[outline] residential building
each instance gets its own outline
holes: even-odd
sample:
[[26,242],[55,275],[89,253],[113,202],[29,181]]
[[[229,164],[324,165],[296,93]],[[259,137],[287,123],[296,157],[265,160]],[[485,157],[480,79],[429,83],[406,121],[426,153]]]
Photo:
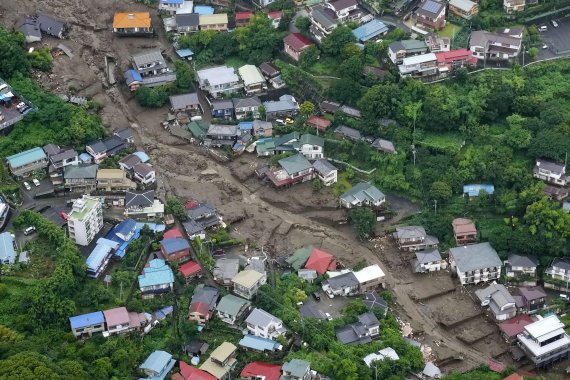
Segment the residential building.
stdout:
[[123,334],[131,331],[140,329],[146,323],[146,319],[143,313],[130,312],[124,307],[118,307],[112,309],[104,310],[103,313],[105,319],[106,329],[103,333],[103,337],[107,337],[113,335]]
[[479,8],[478,4],[470,0],[450,0],[448,7],[448,11],[452,14],[465,19],[470,19],[477,14],[478,14]]
[[[425,37],[425,43],[429,51],[433,53],[444,52],[450,51],[451,42],[449,37],[442,37],[435,35],[429,35]],[[426,53],[422,52],[421,54]]]
[[239,74],[243,82],[245,91],[247,95],[256,94],[261,93],[267,90],[267,84],[265,79],[259,68],[253,65],[243,65],[238,70]]
[[280,96],[279,101],[267,101],[263,103],[265,110],[266,116],[266,120],[273,120],[280,117],[295,116],[299,113],[299,105],[294,97],[288,94]]
[[247,269],[240,272],[232,279],[233,287],[233,292],[238,295],[247,299],[250,300],[254,297],[260,287],[266,283],[266,275],[258,272],[254,270]]
[[435,365],[432,361],[428,362],[427,362],[422,372],[423,375],[433,379],[441,378],[442,373],[441,372],[440,368]]
[[391,141],[379,138],[377,138],[372,142],[371,147],[372,147],[378,150],[378,151],[390,154],[397,154],[397,152],[394,145]]
[[329,278],[322,283],[322,289],[331,299],[335,296],[350,296],[358,294],[359,290],[359,282],[356,276],[352,271],[348,271],[348,272]]
[[293,270],[297,271],[303,267],[307,261],[314,249],[315,248],[311,245],[305,246],[298,249],[292,255],[285,259],[285,261]]
[[298,61],[302,52],[310,46],[314,44],[300,33],[291,33],[283,39],[284,45],[284,50],[286,54],[290,56],[293,60]]
[[77,337],[91,337],[93,333],[103,332],[105,329],[105,319],[103,314],[100,310],[95,312],[89,313],[71,317],[69,319],[71,327],[72,333]]
[[190,252],[189,251],[190,247],[189,243],[186,239],[180,238],[165,238],[160,243],[160,250],[162,254],[165,259],[171,262],[180,262],[188,260],[190,256]]
[[336,329],[335,333],[338,341],[345,344],[363,344],[373,342],[371,341],[379,336],[380,323],[374,314],[370,312],[366,312],[357,317],[357,322],[349,324],[345,326]]
[[331,121],[325,118],[314,115],[307,119],[306,124],[311,127],[316,129],[318,131],[323,131],[323,132],[332,125]]
[[142,79],[141,84],[149,87],[153,87],[165,84],[176,80],[176,74],[168,67],[164,58],[160,50],[146,50],[132,55],[133,69],[139,74]]
[[566,186],[570,181],[570,176],[567,176],[565,172],[566,166],[565,164],[559,163],[553,161],[541,159],[537,159],[533,171],[533,177],[540,179],[546,182],[561,186]]
[[237,120],[252,119],[259,119],[260,115],[259,109],[262,104],[261,100],[256,95],[251,97],[241,98],[232,98],[234,113],[235,111],[235,117]]
[[46,34],[50,36],[62,39],[64,38],[64,34],[66,30],[64,22],[63,22],[45,14],[38,12],[36,15],[36,20],[39,27],[41,33]]
[[103,221],[102,206],[98,199],[84,195],[81,198],[76,200],[73,204],[72,210],[68,215],[67,221],[69,236],[77,245],[88,246],[95,236],[103,227]]
[[188,283],[196,277],[200,278],[201,276],[202,278],[202,270],[201,265],[193,261],[187,261],[179,267],[179,271],[182,275],[186,281],[186,283]]
[[279,167],[270,169],[266,173],[267,177],[270,179],[274,186],[279,187],[287,186],[311,180],[315,177],[313,165],[301,154],[297,154],[282,159],[278,161]]
[[495,283],[486,288],[477,290],[474,292],[481,302],[481,306],[489,306],[489,308],[494,315],[496,320],[503,321],[514,317],[517,313],[516,301],[504,285]]
[[570,338],[564,330],[564,324],[560,321],[556,315],[550,315],[524,327],[524,331],[518,335],[518,345],[525,353],[528,359],[534,363],[535,367],[540,368],[546,367],[556,362],[568,359],[570,356]]
[[443,74],[452,72],[458,68],[462,67],[473,66],[477,65],[477,58],[473,56],[472,50],[464,49],[458,49],[445,52],[441,52],[435,53],[437,60],[438,70],[440,74]]
[[251,306],[251,302],[240,297],[230,294],[228,294],[221,298],[217,306],[216,311],[218,316],[222,321],[231,325],[235,325],[249,310]]
[[372,19],[372,20],[360,26],[352,31],[357,41],[361,43],[364,43],[368,41],[375,41],[379,39],[389,31],[388,27],[382,22],[376,19]]
[[11,174],[17,177],[23,177],[28,175],[35,171],[42,170],[48,167],[48,159],[42,148],[38,147],[6,157],[6,163]]
[[302,155],[308,159],[322,159],[324,156],[324,139],[318,136],[313,135],[309,134],[304,134],[300,136],[298,147],[298,150]]
[[180,372],[176,373],[172,376],[171,380],[217,380],[215,377],[204,371],[200,369],[187,364],[180,360]]
[[416,24],[422,27],[433,30],[439,30],[444,28],[446,24],[445,13],[446,15],[446,4],[435,0],[423,0],[420,4],[415,14],[416,18]]
[[520,307],[518,304],[519,311],[528,314],[533,314],[537,312],[545,307],[546,297],[547,296],[544,290],[541,286],[524,286],[518,288],[518,293],[522,301]]
[[36,17],[27,16],[26,17],[22,17],[17,20],[15,24],[14,29],[20,32],[24,35],[26,43],[40,42],[42,38],[41,32]]
[[292,359],[292,360],[283,364],[282,369],[282,374],[279,380],[310,380],[312,376],[311,375],[310,363],[306,361],[298,359]]
[[193,220],[190,220],[183,223],[183,226],[190,240],[193,240],[199,237],[202,240],[206,238],[206,235],[205,230],[201,223],[197,222]]
[[427,273],[441,270],[442,266],[442,259],[440,254],[437,249],[429,249],[424,251],[416,251],[415,254],[416,258],[412,262],[412,267],[415,273]]
[[410,77],[420,79],[433,79],[438,73],[437,56],[433,53],[426,53],[426,54],[404,58],[401,65],[398,66],[399,72],[401,77]]
[[201,224],[204,229],[210,228],[220,224],[221,219],[217,215],[215,207],[207,203],[199,203],[201,204],[194,203],[191,207],[187,207],[187,215],[188,219],[197,222]]
[[345,125],[341,125],[335,130],[335,134],[337,138],[341,139],[345,139],[345,138],[356,142],[361,140],[362,138],[360,131],[356,129],[352,128],[349,127]]
[[526,0],[503,0],[503,7],[505,11],[507,14],[511,14],[515,12],[523,11],[525,7],[526,3]]
[[428,249],[437,249],[439,242],[436,237],[428,235],[422,226],[405,226],[401,227],[397,227],[393,236],[397,241],[399,249],[412,252],[415,251],[420,251]]
[[249,334],[259,337],[270,339],[275,339],[279,336],[283,336],[288,331],[283,327],[283,323],[280,319],[261,309],[254,308],[245,321],[246,325]]
[[386,316],[388,311],[389,307],[386,301],[377,292],[373,291],[371,292],[367,292],[363,294],[363,301],[369,311],[373,312],[376,311],[381,311],[384,317]]
[[424,41],[411,39],[407,40],[396,41],[392,43],[388,46],[388,56],[393,64],[399,64],[403,63],[403,59],[409,57],[413,56],[426,54],[428,51],[428,47]]
[[156,173],[154,167],[147,163],[138,163],[133,166],[131,171],[133,179],[137,182],[143,185],[147,186],[153,184],[156,180]]
[[230,120],[234,118],[234,113],[235,109],[234,107],[234,103],[232,99],[216,99],[211,102],[212,113],[212,117],[219,119],[223,119]]
[[505,321],[500,323],[499,327],[501,334],[505,339],[508,344],[512,344],[516,343],[518,335],[524,332],[524,327],[534,322],[534,319],[528,315],[523,314],[514,317]]
[[328,187],[337,182],[337,177],[338,169],[329,161],[325,159],[317,159],[313,164],[314,171],[318,178],[322,181],[323,185]]
[[393,348],[388,347],[381,350],[376,353],[372,353],[364,357],[364,361],[366,365],[370,368],[375,368],[371,365],[375,361],[382,361],[386,359],[390,360],[395,361],[399,360],[399,356]]
[[221,14],[201,15],[199,17],[199,24],[200,30],[207,30],[224,31],[228,31],[228,15],[225,13],[219,13]]
[[88,277],[94,278],[98,278],[106,269],[109,263],[119,246],[119,243],[108,239],[103,238],[99,238],[95,247],[86,260],[86,272]]
[[134,136],[134,132],[132,128],[123,128],[119,130],[118,130],[113,133],[113,135],[125,141],[129,144],[134,144],[135,141]]
[[495,250],[488,242],[475,244],[449,249],[449,259],[452,270],[455,270],[461,284],[476,284],[480,282],[484,282],[496,280],[500,277],[502,263]]
[[358,287],[358,291],[361,293],[369,292],[374,290],[380,286],[384,287],[384,281],[385,275],[381,268],[376,264],[366,267],[353,273],[359,283]]
[[204,326],[212,317],[216,308],[216,304],[218,300],[219,294],[218,290],[215,288],[207,286],[200,287],[197,287],[191,300],[188,317],[190,321],[195,321],[200,325]]
[[255,0],[254,3],[257,6],[262,8],[268,6],[268,5],[273,3],[276,0]]
[[476,242],[478,236],[478,232],[475,225],[471,220],[463,218],[457,218],[452,221],[453,232],[455,240],[457,245],[464,245]]
[[252,125],[253,131],[253,135],[258,138],[263,137],[271,137],[273,134],[273,127],[271,122],[264,121],[260,120],[254,120]]
[[164,215],[164,204],[160,202],[160,200],[154,198],[154,189],[141,192],[127,191],[125,197],[125,216],[129,217],[154,220],[160,218]]
[[117,136],[111,136],[103,140],[98,140],[93,142],[86,145],[86,150],[93,158],[94,163],[98,163],[102,162],[105,158],[110,157],[114,155],[124,149],[128,147],[129,144],[127,140],[124,139]]
[[176,363],[176,360],[172,356],[172,355],[164,351],[155,351],[148,356],[148,357],[139,367],[147,376],[148,380],[164,380],[169,372],[171,371]]
[[309,16],[311,21],[311,25],[310,30],[312,35],[319,41],[321,41],[323,37],[327,36],[337,27],[339,23],[333,10],[324,4],[315,4],[311,9]]
[[119,13],[115,13],[113,23],[113,32],[119,35],[129,36],[130,35],[134,36],[139,35],[152,35],[154,32],[151,22],[150,12],[134,12],[130,13],[120,12]]
[[136,184],[132,181],[127,178],[125,172],[120,169],[99,169],[96,176],[97,184],[97,190],[108,192],[123,192],[136,189]]
[[189,13],[187,14],[176,14],[175,19],[176,29],[179,34],[185,35],[190,33],[197,32],[200,28],[200,15],[197,13]]
[[243,11],[239,12],[235,12],[235,21],[236,27],[244,26],[248,24],[251,18],[252,16],[253,18],[254,13],[249,11]]
[[226,287],[232,287],[232,279],[238,274],[239,270],[239,259],[227,258],[223,257],[216,260],[216,263],[212,272],[213,273],[214,281]]
[[227,342],[224,342],[211,353],[209,358],[200,366],[200,369],[210,374],[219,380],[223,379],[230,378],[229,373],[237,363],[236,356],[237,347],[232,344]]
[[[559,280],[567,283],[570,282],[570,260],[563,258],[555,258],[552,262],[550,266],[546,269],[545,274],[555,280]],[[549,278],[544,278],[545,282],[548,282]]]
[[281,73],[279,68],[272,63],[270,62],[263,62],[259,67],[262,73],[267,80],[269,80],[278,77]]
[[482,30],[472,32],[469,41],[469,47],[475,57],[481,60],[511,60],[516,57],[520,53],[522,42],[522,29],[515,28],[509,29],[505,28],[497,30],[495,33]]
[[263,139],[257,142],[256,151],[258,156],[268,156],[282,153],[286,152],[299,151],[299,142],[301,135],[297,132],[292,132],[285,135],[279,136],[269,139]]
[[0,265],[10,265],[15,263],[17,255],[14,246],[14,239],[9,232],[0,233]]
[[97,177],[98,165],[94,164],[81,164],[77,165],[64,167],[64,185],[67,190],[74,192],[76,191],[84,193],[88,193],[96,189],[97,185]]
[[568,197],[570,191],[566,188],[550,185],[546,185],[543,190],[543,194],[544,194],[551,200],[560,202],[561,201]]
[[507,279],[513,279],[523,281],[528,280],[532,282],[536,283],[537,268],[538,264],[538,259],[534,256],[528,255],[510,254],[505,262],[505,271]]
[[280,343],[274,340],[260,337],[252,335],[246,334],[239,342],[239,346],[246,350],[255,351],[261,353],[271,353],[281,351],[283,347]]
[[196,71],[196,75],[200,88],[201,89],[209,93],[212,97],[217,98],[237,92],[243,89],[243,85],[239,77],[236,73],[234,68],[226,66],[216,66]]
[[279,380],[281,375],[281,371],[282,365],[278,364],[273,364],[261,362],[252,362],[247,364],[243,369],[240,375],[241,380]]
[[194,93],[190,93],[170,96],[169,98],[171,106],[171,110],[174,112],[186,112],[192,115],[199,115],[203,113],[201,105],[199,99],[198,95],[195,91]]
[[228,145],[231,147],[236,143],[240,134],[237,126],[233,125],[211,124],[208,129],[207,135],[206,136],[209,141],[207,141],[207,145],[220,147]]
[[379,207],[385,203],[385,195],[369,182],[361,182],[340,196],[340,204],[342,207],[349,208],[366,206],[375,207]]
[[48,158],[50,164],[48,170],[51,176],[53,172],[59,172],[63,167],[71,165],[75,165],[79,164],[79,158],[78,154],[74,149],[70,148],[62,148],[57,145],[53,144],[49,144],[43,147],[43,149]]
[[271,20],[272,26],[276,30],[279,26],[281,22],[281,20],[283,16],[283,12],[281,11],[271,11],[267,13],[267,17]]
[[200,15],[211,15],[215,13],[215,11],[214,7],[206,5],[195,5],[194,8],[194,12]]
[[160,294],[167,293],[173,290],[174,278],[172,270],[164,260],[160,259],[152,259],[143,269],[142,274],[138,276],[138,282],[140,290],[144,299],[154,298],[155,294]]

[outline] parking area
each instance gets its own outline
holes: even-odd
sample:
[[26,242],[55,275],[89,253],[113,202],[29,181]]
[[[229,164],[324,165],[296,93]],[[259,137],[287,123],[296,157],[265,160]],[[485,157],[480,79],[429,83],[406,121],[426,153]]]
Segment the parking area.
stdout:
[[319,301],[315,300],[310,294],[303,303],[309,305],[314,308],[320,310],[324,313],[328,313],[334,318],[340,317],[342,311],[347,304],[355,298],[343,297],[338,296],[331,299],[322,291],[319,291],[320,299]]
[[547,26],[547,31],[540,33],[542,39],[548,47],[548,50],[554,55],[560,55],[570,53],[570,17],[566,17],[564,18],[555,20],[558,26],[559,27],[554,27],[551,22],[540,24],[539,26],[543,25]]

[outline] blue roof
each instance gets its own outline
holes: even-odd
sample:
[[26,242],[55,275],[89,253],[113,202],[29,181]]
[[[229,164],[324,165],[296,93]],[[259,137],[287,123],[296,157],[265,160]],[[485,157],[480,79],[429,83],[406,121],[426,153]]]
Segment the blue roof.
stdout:
[[240,340],[239,344],[240,346],[260,351],[273,351],[280,348],[281,345],[277,342],[273,340],[259,337],[252,335],[246,335]]
[[184,0],[160,0],[160,3],[163,4],[183,4]]
[[86,153],[82,153],[79,155],[79,159],[83,162],[91,162],[92,160],[92,156],[90,154]]
[[167,306],[160,309],[153,313],[153,317],[158,320],[163,320],[168,315],[172,313],[173,311],[173,306]]
[[490,184],[470,184],[468,185],[464,185],[463,188],[463,193],[468,195],[470,197],[478,196],[480,191],[485,190],[491,196],[494,192],[494,185]]
[[133,69],[130,69],[126,71],[125,70],[124,77],[128,86],[134,82],[142,82],[142,78],[140,74],[135,70]]
[[103,313],[100,311],[90,313],[71,317],[69,319],[72,329],[82,328],[95,325],[104,323],[105,321]]
[[214,14],[214,8],[210,6],[204,5],[195,5],[194,8],[194,13],[196,13],[200,15],[209,15]]
[[113,241],[108,239],[103,238],[99,238],[97,241],[96,246],[86,260],[86,264],[87,268],[96,271],[101,265],[111,251],[119,247],[119,243]]
[[365,42],[375,37],[388,31],[388,27],[383,23],[376,19],[374,19],[369,22],[357,28],[352,31],[358,41]]
[[178,49],[180,50],[176,50],[177,55],[182,58],[187,58],[185,57],[193,56],[193,53],[191,49]]
[[149,161],[150,159],[150,158],[146,153],[141,151],[137,151],[137,152],[132,153],[136,156],[141,160],[141,162],[145,163]]
[[170,254],[181,250],[188,249],[189,249],[190,246],[187,240],[180,238],[169,238],[161,241],[160,244],[163,249],[165,253]]
[[165,262],[165,260],[159,259],[154,259],[149,262],[149,267],[143,268],[143,274],[138,276],[139,287],[146,287],[150,286],[159,285],[169,284],[174,282],[174,276],[172,270]]
[[11,167],[19,167],[43,159],[47,159],[46,155],[42,148],[37,147],[19,153],[8,157],[6,159]]
[[248,130],[253,129],[253,122],[240,122],[238,125],[239,129],[242,130]]
[[146,360],[138,368],[145,370],[150,370],[158,374],[162,374],[164,371],[164,378],[167,372],[169,372],[164,370],[171,365],[172,355],[164,351],[155,351],[150,354]]
[[13,238],[9,232],[5,232],[0,234],[0,262],[7,263],[11,263],[11,264],[15,262],[16,254],[13,243]]
[[137,222],[137,227],[138,229],[142,229],[144,225],[147,225],[149,227],[151,231],[156,232],[164,232],[166,228],[166,225],[164,224],[151,223],[143,222]]
[[[114,226],[107,236],[111,236],[116,237],[122,241],[127,240],[123,238],[128,236],[135,231],[137,224],[135,220],[129,218],[122,221],[118,224]],[[112,239],[115,241],[117,240]]]

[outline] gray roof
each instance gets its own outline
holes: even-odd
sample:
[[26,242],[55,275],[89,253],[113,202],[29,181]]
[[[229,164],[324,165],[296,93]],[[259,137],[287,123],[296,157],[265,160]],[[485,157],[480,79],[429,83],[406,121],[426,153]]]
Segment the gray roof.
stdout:
[[58,153],[50,156],[50,161],[55,162],[53,163],[58,162],[72,158],[78,156],[78,152],[71,148],[69,149],[62,150]]
[[219,296],[219,291],[215,288],[209,286],[205,286],[199,289],[196,289],[191,299],[191,303],[198,302],[203,302],[209,305],[210,310],[214,310]]
[[379,326],[380,323],[374,314],[370,312],[365,312],[357,317],[359,322],[363,324],[364,326],[368,327]]
[[330,9],[323,5],[319,4],[313,7],[311,11],[311,16],[314,20],[325,28],[328,28],[332,26],[337,24],[338,21],[336,20],[334,12]]
[[329,2],[329,5],[334,8],[337,12],[354,6],[358,4],[356,0],[335,0]]
[[378,202],[385,198],[385,195],[383,193],[370,183],[366,182],[362,182],[352,187],[350,190],[349,190],[340,196],[342,200],[349,203],[353,203],[354,201],[361,202],[367,200],[373,202]]
[[363,344],[371,342],[372,340],[370,336],[366,335],[366,331],[365,327],[361,324],[357,322],[357,323],[350,324],[339,328],[335,331],[336,336],[339,341],[345,344]]
[[330,287],[334,289],[337,289],[345,287],[354,287],[359,285],[358,279],[356,277],[353,272],[349,272],[330,278],[326,280]]
[[492,284],[488,287],[483,289],[476,290],[475,293],[481,302],[487,299],[491,300],[500,308],[501,308],[510,303],[516,303],[513,297],[504,285],[500,284]]
[[234,104],[232,100],[233,99],[222,99],[218,100],[213,100],[212,103],[212,110],[219,110],[232,109],[234,108]]
[[238,127],[235,125],[229,125],[211,124],[208,129],[207,135],[226,136],[231,136],[229,137],[237,136],[238,134]]
[[423,264],[436,261],[441,261],[441,256],[438,250],[437,249],[433,249],[433,250],[420,251],[416,251],[415,254],[419,264]]
[[492,267],[501,267],[502,263],[495,250],[488,242],[453,248],[450,249],[450,253],[453,257],[460,272],[469,272],[475,270]]
[[203,232],[204,228],[201,223],[197,222],[193,220],[189,220],[185,222],[184,221],[183,226],[188,235],[192,235]]
[[114,132],[114,135],[117,136],[122,139],[126,140],[130,139],[134,137],[134,130],[131,128],[123,128]]
[[494,33],[482,30],[478,31],[473,31],[470,36],[469,43],[469,47],[476,46],[485,47],[487,42],[502,44],[519,46],[521,42],[521,38],[513,37],[503,34]]
[[334,165],[327,160],[325,159],[317,159],[313,164],[313,166],[317,172],[324,176],[325,176],[329,174],[334,171],[338,170]]
[[176,14],[175,17],[177,27],[197,27],[199,24],[199,14],[195,13],[191,13],[187,14]]
[[34,37],[41,40],[41,32],[37,20],[30,17],[24,17],[19,19],[16,25],[19,31],[23,33],[27,37]]
[[286,172],[290,174],[294,174],[311,168],[312,166],[310,162],[301,154],[297,154],[292,156],[284,158],[278,161],[281,166]]
[[40,13],[37,14],[37,19],[41,32],[57,37],[60,36],[64,29],[64,23],[50,16]]
[[87,148],[88,147],[96,153],[103,153],[107,151],[107,148],[105,144],[102,140],[100,140],[87,144]]
[[310,368],[310,363],[306,361],[298,359],[294,359],[289,362],[284,363],[282,369],[283,372],[288,372],[292,376],[303,379],[305,375]]
[[46,155],[50,156],[55,155],[61,152],[61,148],[57,145],[51,143],[44,146],[43,149],[46,154]]
[[534,256],[526,255],[510,254],[508,257],[508,262],[511,267],[535,267],[538,265],[538,261],[536,257]]
[[374,292],[368,292],[363,295],[363,301],[370,311],[376,308],[382,309],[384,310],[388,308],[388,304],[387,303],[377,292],[373,291]]
[[221,258],[215,261],[216,263],[213,272],[214,277],[223,280],[231,280],[239,271],[239,259]]
[[234,108],[254,107],[258,107],[262,104],[260,99],[257,95],[252,97],[240,98],[236,98],[232,99]]
[[98,165],[94,164],[80,164],[78,165],[69,165],[64,168],[64,179],[95,179],[97,173]]
[[344,105],[340,107],[340,110],[347,115],[354,118],[360,118],[361,116],[361,111],[355,108]]
[[278,101],[267,101],[262,104],[265,106],[265,111],[271,113],[276,112],[281,112],[285,111],[298,110],[299,106],[294,97],[286,94],[281,96]]
[[551,266],[567,270],[570,270],[570,260],[566,259],[557,258],[553,260]]
[[343,125],[340,125],[335,131],[335,132],[353,140],[360,140],[361,138],[361,134],[359,130]]
[[282,322],[280,319],[265,311],[261,309],[255,308],[249,315],[244,322],[251,324],[255,326],[259,326],[266,327],[272,323],[281,324]]
[[379,138],[372,143],[372,147],[373,147],[379,150],[390,153],[396,153],[396,150],[393,143],[391,141]]
[[528,301],[539,299],[547,296],[544,290],[541,286],[523,286],[525,287],[520,287],[518,290],[519,294],[523,297]]
[[542,159],[538,159],[537,158],[535,167],[547,170],[553,173],[562,174],[566,173],[565,172],[565,166],[564,164]]
[[254,120],[253,123],[253,130],[255,131],[262,130],[260,129],[265,130],[272,129],[273,127],[271,122],[259,120]]
[[427,235],[425,229],[421,226],[403,226],[396,228],[395,237],[400,240],[401,239],[418,239],[425,238]]
[[125,208],[136,207],[148,207],[153,205],[154,201],[154,190],[150,190],[142,192],[135,192],[127,191],[125,195]]
[[422,372],[424,375],[429,377],[430,378],[435,378],[441,376],[441,371],[434,363],[430,361],[425,366]]
[[164,65],[164,59],[160,51],[161,50],[150,50],[144,51],[139,53],[133,54],[132,59],[137,67],[142,66],[155,62],[162,62]]
[[195,91],[194,93],[190,93],[170,96],[170,101],[171,105],[174,110],[184,109],[191,105],[201,105],[199,100],[198,95]]

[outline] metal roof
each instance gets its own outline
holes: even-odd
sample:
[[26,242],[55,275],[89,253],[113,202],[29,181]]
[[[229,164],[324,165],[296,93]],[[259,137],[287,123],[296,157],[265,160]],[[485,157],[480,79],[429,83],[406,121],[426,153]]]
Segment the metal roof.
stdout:
[[366,182],[361,182],[350,189],[339,197],[339,198],[348,203],[358,203],[362,201],[367,200],[373,202],[378,202],[386,198],[383,193],[370,183]]
[[311,163],[301,154],[297,154],[292,156],[284,158],[278,161],[280,166],[290,175],[312,168]]
[[149,50],[134,54],[133,53],[132,59],[137,67],[143,66],[151,63],[158,62],[164,64],[165,62],[160,50]]
[[239,345],[243,347],[248,348],[259,351],[274,351],[282,349],[282,345],[276,341],[248,334],[243,337],[239,342]]
[[155,351],[150,354],[146,360],[138,367],[141,369],[150,370],[158,374],[162,373],[163,371],[168,365],[172,358],[172,355],[164,351]]
[[142,288],[150,286],[169,284],[174,283],[174,276],[171,268],[166,264],[164,260],[160,259],[154,259],[149,262],[149,267],[143,268],[143,274],[138,276],[139,287]]
[[374,19],[369,22],[360,26],[352,31],[352,32],[358,41],[364,42],[376,37],[381,34],[388,32],[388,27],[382,22],[376,19]]
[[339,170],[329,161],[325,159],[317,159],[313,164],[313,166],[317,172],[319,172],[321,175],[326,176],[334,171],[335,171]]
[[103,313],[100,311],[89,313],[71,317],[69,319],[72,329],[82,328],[99,324],[104,324],[105,320]]
[[374,264],[366,267],[358,271],[354,272],[355,276],[360,283],[365,283],[374,280],[379,279],[384,277],[385,275],[381,268],[380,268],[378,264]]
[[490,184],[469,184],[463,186],[463,193],[468,195],[470,197],[478,196],[481,190],[485,190],[486,191],[488,195],[492,195],[494,192],[494,185]]
[[10,156],[9,155],[6,159],[8,163],[11,167],[20,167],[43,159],[47,159],[46,155],[42,148],[36,147]]
[[170,96],[170,101],[171,105],[174,110],[183,109],[191,105],[201,105],[199,100],[198,95],[195,91],[194,93],[190,93]]
[[502,262],[494,248],[487,242],[476,244],[452,248],[450,249],[450,253],[457,267],[460,272],[469,272],[475,270],[493,267],[502,267]]
[[264,106],[267,112],[271,113],[276,112],[281,112],[285,111],[298,110],[299,106],[295,98],[291,95],[285,94],[280,97],[278,101],[267,101],[263,103]]
[[403,66],[407,66],[419,64],[432,61],[437,61],[437,56],[433,53],[426,53],[428,54],[423,54],[404,58],[403,61]]
[[197,71],[198,80],[202,86],[205,85],[207,80],[209,86],[218,86],[224,84],[235,82],[239,82],[239,78],[235,71],[234,67],[230,67],[223,65],[225,66],[220,66],[212,67],[200,70]]
[[437,1],[431,0],[425,0],[420,6],[420,10],[436,15],[440,13],[443,7],[445,9],[445,5]]
[[248,288],[250,288],[260,281],[261,281],[264,275],[254,270],[250,270],[246,269],[238,273],[232,280],[232,282],[241,286]]
[[257,308],[255,308],[249,315],[246,319],[245,322],[252,325],[257,326],[268,327],[272,323],[278,324],[282,324],[282,321],[278,318],[269,313],[264,310]]
[[294,359],[290,361],[283,364],[282,371],[287,372],[292,376],[303,379],[305,375],[310,369],[310,362],[298,359]]
[[168,238],[161,241],[160,244],[163,250],[168,254],[174,253],[182,250],[189,249],[190,245],[186,239],[178,238]]
[[99,238],[94,249],[93,250],[86,260],[86,268],[95,271],[100,267],[102,263],[112,251],[117,249],[119,247],[119,243],[108,239],[103,238]]
[[237,316],[242,309],[247,305],[251,304],[250,302],[240,297],[236,296],[232,294],[228,294],[221,298],[216,308],[218,312],[219,312],[233,316]]
[[252,65],[244,65],[239,68],[238,71],[243,81],[245,86],[256,85],[254,84],[265,83],[265,79],[260,70],[256,66]]
[[16,257],[16,252],[14,248],[13,242],[13,238],[9,232],[4,232],[0,234],[0,263],[7,263],[14,264]]

